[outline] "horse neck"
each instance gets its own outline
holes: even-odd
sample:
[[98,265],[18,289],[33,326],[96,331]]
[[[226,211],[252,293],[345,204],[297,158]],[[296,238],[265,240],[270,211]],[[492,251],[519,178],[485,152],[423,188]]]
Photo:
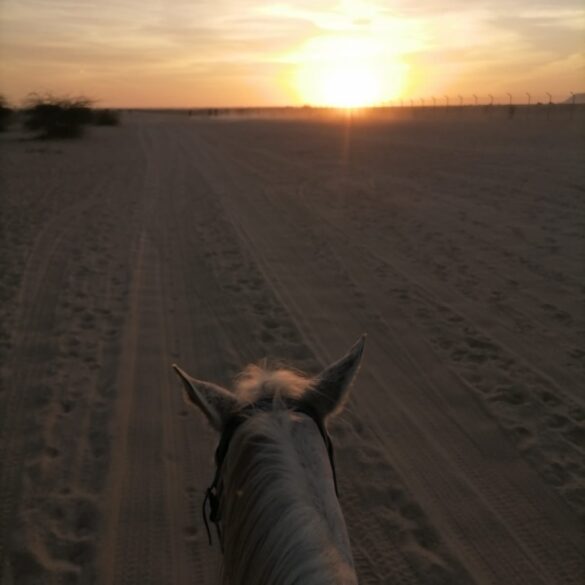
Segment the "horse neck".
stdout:
[[314,422],[307,416],[283,412],[257,415],[240,429],[234,437],[225,462],[221,507],[224,542],[224,568],[226,580],[231,585],[291,584],[298,583],[309,585],[326,583],[347,585],[357,583],[345,524],[336,495],[330,463],[323,439]]

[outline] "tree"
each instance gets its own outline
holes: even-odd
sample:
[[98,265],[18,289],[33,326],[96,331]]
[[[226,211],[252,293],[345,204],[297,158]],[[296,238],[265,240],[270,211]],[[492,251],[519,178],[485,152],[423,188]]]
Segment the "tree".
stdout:
[[7,101],[4,96],[0,95],[0,132],[5,131],[9,126],[13,116],[13,109],[9,106]]
[[30,94],[25,102],[24,115],[24,124],[26,129],[37,133],[39,138],[76,138],[82,136],[86,126],[92,122],[92,111],[90,107],[91,101],[84,97],[71,98],[67,97],[56,97],[50,94],[41,95],[37,94]]

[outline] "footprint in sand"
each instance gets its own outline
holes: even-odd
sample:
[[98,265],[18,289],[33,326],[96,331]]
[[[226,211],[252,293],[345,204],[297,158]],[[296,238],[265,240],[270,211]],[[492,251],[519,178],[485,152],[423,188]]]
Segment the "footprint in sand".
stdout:
[[585,445],[585,427],[578,425],[573,425],[568,429],[563,432],[563,436],[572,443],[578,447],[583,448]]
[[267,329],[272,330],[276,329],[279,327],[279,323],[273,318],[271,317],[267,317],[263,319],[263,324]]
[[274,336],[269,332],[271,331],[263,330],[262,330],[260,334],[260,340],[264,343],[269,344],[274,342],[275,340]]
[[548,417],[547,422],[549,427],[555,429],[560,429],[565,427],[570,424],[570,420],[566,416],[555,414]]
[[493,402],[500,402],[509,404],[514,406],[518,406],[523,404],[527,401],[527,397],[524,391],[516,387],[512,386],[506,387],[501,387],[497,393],[489,397],[489,400]]
[[567,352],[570,357],[579,360],[585,361],[585,350],[583,350],[579,348],[573,348]]
[[561,402],[555,395],[548,391],[541,391],[537,394],[540,400],[549,406],[560,406]]

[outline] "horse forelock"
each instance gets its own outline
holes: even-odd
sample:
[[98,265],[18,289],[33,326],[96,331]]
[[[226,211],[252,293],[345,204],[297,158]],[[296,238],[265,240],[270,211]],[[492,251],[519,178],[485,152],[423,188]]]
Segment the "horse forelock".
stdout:
[[260,365],[250,364],[236,378],[234,391],[237,397],[243,402],[250,404],[266,398],[284,398],[299,399],[310,388],[312,380],[299,372],[283,367],[270,367],[265,364]]

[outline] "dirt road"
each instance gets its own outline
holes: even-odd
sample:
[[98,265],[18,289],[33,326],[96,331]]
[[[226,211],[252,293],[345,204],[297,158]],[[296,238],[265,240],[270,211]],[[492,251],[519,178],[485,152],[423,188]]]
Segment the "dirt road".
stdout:
[[194,375],[226,385],[242,366],[265,356],[281,358],[312,373],[342,353],[363,331],[368,333],[367,354],[347,412],[333,426],[341,496],[361,583],[578,584],[583,574],[585,399],[580,388],[585,366],[579,340],[585,329],[581,289],[585,267],[582,146],[574,126],[522,120],[415,120],[376,122],[343,120],[195,119],[180,115],[128,114],[120,129],[97,129],[80,144],[23,142],[3,137],[3,300],[1,422],[0,539],[4,583],[215,584],[219,573],[218,545],[209,548],[199,509],[211,476],[215,436],[199,415],[185,406],[170,364],[175,361]]

